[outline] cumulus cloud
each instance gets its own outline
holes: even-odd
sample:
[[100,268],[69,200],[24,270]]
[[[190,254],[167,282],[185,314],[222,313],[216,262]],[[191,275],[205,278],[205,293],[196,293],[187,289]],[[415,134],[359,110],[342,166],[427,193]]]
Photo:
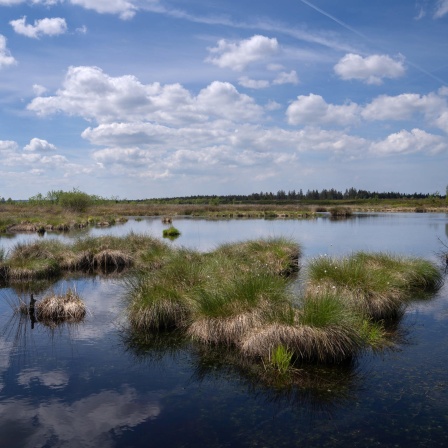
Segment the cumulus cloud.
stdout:
[[9,22],[13,28],[16,33],[24,35],[31,38],[38,38],[44,35],[50,36],[54,36],[64,34],[67,30],[67,26],[66,22],[64,18],[46,18],[34,21],[34,25],[26,24],[26,15],[20,19],[14,20]]
[[34,84],[33,87],[33,92],[37,95],[39,96],[44,94],[47,90],[44,86],[38,84]]
[[68,384],[69,380],[69,375],[65,372],[61,370],[55,370],[46,372],[42,372],[37,369],[26,369],[21,371],[17,378],[17,383],[28,388],[31,385],[32,381],[36,379],[43,385],[51,389],[59,389],[63,388]]
[[26,145],[23,149],[26,151],[39,152],[43,152],[54,151],[57,149],[56,146],[48,142],[48,141],[36,138],[33,138],[28,145]]
[[223,68],[229,68],[233,70],[239,71],[243,70],[246,66],[257,61],[266,59],[279,51],[279,45],[277,39],[273,38],[269,38],[261,35],[255,35],[250,38],[236,42],[230,42],[224,39],[218,41],[217,47],[209,48],[210,56],[205,60]]
[[245,76],[238,78],[238,82],[241,86],[252,89],[261,89],[269,87],[270,83],[266,80],[253,80],[246,76]]
[[15,151],[18,147],[17,143],[13,141],[4,141],[0,140],[0,151],[6,151],[10,152],[11,151]]
[[[28,436],[23,446],[44,446],[50,438],[59,446],[68,445],[90,447],[111,447],[115,446],[113,434],[123,428],[132,428],[148,420],[157,418],[162,410],[160,403],[162,396],[154,394],[146,394],[140,397],[135,389],[125,386],[119,391],[103,390],[97,394],[91,394],[68,404],[55,399],[36,406],[30,404],[28,400],[16,400],[12,402],[3,402],[0,406],[0,416],[6,425],[17,425],[19,414],[24,428],[28,424],[29,430],[24,432],[24,437]],[[35,420],[39,420],[39,425],[31,426],[27,423]]]
[[448,110],[448,106],[447,101],[443,94],[443,89],[437,93],[434,92],[424,95],[409,93],[393,96],[381,95],[365,106],[362,112],[362,117],[367,120],[407,120],[412,118],[414,114],[418,113],[423,115],[430,123],[442,129],[447,130],[443,125],[443,116]]
[[283,72],[279,73],[275,80],[274,78],[273,84],[277,85],[288,84],[292,84],[296,85],[299,83],[299,79],[295,70],[293,70],[288,73],[289,72]]
[[86,9],[90,9],[100,13],[118,14],[120,18],[124,19],[128,19],[132,18],[135,14],[137,10],[136,6],[132,2],[124,0],[70,0],[70,3],[84,7]]
[[17,62],[14,57],[12,57],[6,45],[7,42],[5,37],[4,36],[0,34],[0,69],[13,65],[15,65]]
[[435,13],[434,14],[434,18],[441,18],[448,14],[448,0],[438,0]]
[[55,96],[37,97],[28,105],[28,109],[40,115],[46,115],[62,112],[67,114],[80,116],[88,120],[93,119],[100,123],[119,121],[132,121],[149,120],[172,125],[178,125],[189,122],[205,122],[215,117],[230,120],[259,120],[263,113],[263,108],[247,95],[239,93],[233,84],[215,81],[200,91],[196,97],[179,84],[162,85],[158,83],[143,84],[133,76],[110,77],[97,67],[70,67],[67,73],[62,89],[58,90]]
[[368,84],[374,84],[378,85],[382,83],[384,78],[394,79],[403,76],[405,72],[404,62],[404,58],[400,56],[396,59],[393,59],[387,55],[372,55],[365,58],[357,54],[349,53],[344,56],[334,67],[335,72],[342,80],[351,80],[353,79],[362,81]]
[[313,125],[322,124],[349,125],[358,121],[359,117],[359,106],[354,103],[349,103],[341,105],[327,104],[321,95],[311,94],[307,96],[298,96],[296,101],[292,102],[287,109],[286,113],[288,122],[294,125]]
[[408,154],[420,152],[436,153],[448,150],[448,142],[446,138],[436,135],[430,134],[420,129],[415,128],[410,131],[404,130],[389,135],[386,139],[372,144],[370,149],[372,153],[381,155],[400,154]]

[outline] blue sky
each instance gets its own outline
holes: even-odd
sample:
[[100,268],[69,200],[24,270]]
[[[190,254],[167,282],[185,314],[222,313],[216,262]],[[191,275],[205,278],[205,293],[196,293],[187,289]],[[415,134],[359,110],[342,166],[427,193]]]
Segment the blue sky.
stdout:
[[23,199],[40,192],[75,188],[105,197],[138,198],[215,194],[245,194],[262,191],[359,188],[374,191],[444,193],[448,179],[448,0],[381,0],[374,2],[355,0],[278,0],[274,2],[246,0],[0,0],[0,196]]

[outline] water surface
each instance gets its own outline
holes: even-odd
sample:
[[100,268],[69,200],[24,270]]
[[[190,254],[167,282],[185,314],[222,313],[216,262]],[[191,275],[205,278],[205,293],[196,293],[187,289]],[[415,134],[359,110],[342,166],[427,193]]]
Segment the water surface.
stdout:
[[[253,381],[250,375],[227,362],[225,356],[184,341],[157,341],[137,346],[123,331],[124,288],[120,277],[73,278],[58,281],[50,287],[58,293],[74,285],[86,303],[90,313],[82,324],[51,329],[38,324],[31,330],[30,322],[12,313],[11,306],[20,297],[26,299],[29,291],[0,288],[0,446],[17,447],[198,447],[290,447],[294,446],[367,447],[448,446],[448,304],[447,285],[430,301],[414,302],[399,323],[403,339],[394,351],[364,355],[351,364],[328,369],[316,368],[305,373],[303,387],[281,389]],[[438,238],[447,239],[448,217],[444,214],[381,214],[357,216],[349,220],[335,221],[322,217],[312,220],[244,220],[210,221],[184,218],[173,221],[183,235],[169,244],[208,251],[222,243],[268,236],[284,236],[294,239],[304,247],[303,265],[309,257],[326,253],[337,256],[359,250],[381,251],[436,259],[436,252],[441,249]],[[164,226],[159,219],[148,218],[105,229],[88,229],[80,234],[47,234],[44,238],[59,238],[67,241],[86,234],[97,235],[108,233],[124,235],[132,231],[160,237]],[[10,248],[19,241],[32,240],[36,235],[18,235],[13,238],[0,238],[0,247]]]

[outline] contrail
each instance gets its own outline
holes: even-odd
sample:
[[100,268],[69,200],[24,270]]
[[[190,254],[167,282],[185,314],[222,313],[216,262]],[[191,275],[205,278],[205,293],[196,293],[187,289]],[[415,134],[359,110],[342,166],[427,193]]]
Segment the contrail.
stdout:
[[365,35],[361,33],[344,22],[316,6],[306,0],[300,0],[307,5],[320,13],[325,16],[329,18],[343,27],[348,30],[369,41],[371,40]]
[[[313,9],[337,23],[344,28],[348,30],[361,37],[369,42],[374,43],[372,40],[362,33],[358,31],[339,19],[311,3],[307,0],[302,0],[300,1]],[[408,64],[429,77],[445,86],[447,83],[443,80],[435,75],[429,72],[418,65],[407,59],[406,59]],[[380,49],[383,51],[385,49]]]

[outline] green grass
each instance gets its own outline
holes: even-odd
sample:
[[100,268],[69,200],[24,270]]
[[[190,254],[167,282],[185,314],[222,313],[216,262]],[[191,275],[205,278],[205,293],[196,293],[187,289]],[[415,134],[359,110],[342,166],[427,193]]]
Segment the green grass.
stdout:
[[369,318],[379,320],[397,315],[405,304],[413,296],[436,291],[442,283],[441,273],[437,267],[428,261],[416,258],[395,256],[383,253],[370,253],[360,252],[341,259],[334,259],[327,257],[317,257],[308,264],[308,279],[307,290],[315,294],[319,294],[328,290],[334,291],[345,298],[358,312]]
[[181,235],[179,234],[181,234],[179,230],[173,226],[171,226],[168,228],[163,230],[163,237],[176,237]]
[[272,368],[281,375],[285,375],[289,371],[291,367],[291,361],[294,353],[290,350],[282,345],[280,345],[273,349],[269,356],[268,361],[268,366]]

